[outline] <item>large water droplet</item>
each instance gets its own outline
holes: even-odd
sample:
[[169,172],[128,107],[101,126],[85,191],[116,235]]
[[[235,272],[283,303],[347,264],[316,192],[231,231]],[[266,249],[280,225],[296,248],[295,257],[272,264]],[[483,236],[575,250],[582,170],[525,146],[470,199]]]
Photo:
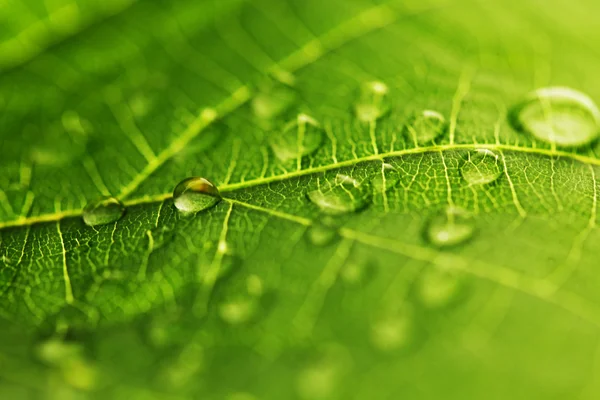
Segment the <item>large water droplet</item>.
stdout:
[[432,217],[427,226],[426,235],[429,242],[438,247],[449,247],[463,243],[472,237],[475,229],[471,216],[466,210],[452,206],[445,209]]
[[345,175],[338,174],[334,182],[329,182],[325,185],[317,190],[309,192],[307,196],[314,204],[318,206],[323,213],[331,215],[340,215],[361,210],[367,206],[371,199],[371,193],[366,184],[360,183],[354,179]]
[[199,177],[191,177],[183,180],[174,188],[173,197],[174,204],[178,210],[184,213],[193,213],[205,210],[217,204],[221,199],[220,193],[215,185],[207,179]]
[[86,225],[90,226],[94,226],[106,224],[119,220],[122,216],[125,210],[124,205],[117,199],[113,197],[101,197],[88,203],[83,210],[83,219]]
[[446,129],[446,120],[442,114],[433,110],[425,110],[411,118],[405,127],[405,132],[407,133],[408,137],[418,144],[424,144],[429,143],[443,134]]
[[461,167],[460,171],[464,179],[471,185],[479,185],[488,184],[496,180],[501,175],[502,171],[500,167],[499,159],[498,155],[487,149],[477,149],[477,150],[469,152],[466,159]]
[[396,168],[392,165],[388,163],[383,163],[381,167],[381,172],[376,173],[371,180],[371,184],[373,189],[375,193],[381,193],[389,190],[393,188],[400,180],[400,176]]
[[389,97],[387,96],[389,89],[384,83],[377,81],[367,83],[362,86],[359,98],[354,107],[355,114],[360,121],[367,122],[374,122],[382,117],[390,111]]
[[257,94],[253,99],[251,103],[252,110],[257,117],[263,119],[272,119],[279,116],[291,108],[293,104],[297,101],[297,94],[294,89],[281,83],[277,83],[272,86],[264,89]]
[[299,114],[295,120],[287,124],[283,129],[281,133],[273,134],[270,138],[269,143],[273,151],[277,158],[284,162],[297,159],[315,152],[321,144],[322,140],[322,130],[317,121],[305,114]]
[[600,111],[592,99],[586,95],[573,89],[564,87],[548,87],[539,89],[527,95],[525,99],[514,107],[509,114],[509,121],[515,130],[530,134],[540,140],[565,147],[577,147],[588,144],[599,136]]

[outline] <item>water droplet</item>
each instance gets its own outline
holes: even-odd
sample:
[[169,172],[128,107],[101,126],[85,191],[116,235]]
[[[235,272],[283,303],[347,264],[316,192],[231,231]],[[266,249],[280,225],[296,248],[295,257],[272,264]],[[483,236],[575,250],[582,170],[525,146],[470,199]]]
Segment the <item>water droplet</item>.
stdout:
[[471,216],[466,210],[456,207],[447,207],[446,209],[431,218],[427,227],[426,236],[430,243],[438,247],[448,247],[460,244],[471,238],[475,229]]
[[51,338],[39,344],[35,349],[35,353],[40,360],[48,365],[57,369],[65,382],[76,389],[83,390],[92,390],[97,386],[98,380],[98,369],[85,357],[83,348],[80,343],[69,342],[56,338]]
[[359,98],[354,107],[355,113],[359,120],[365,122],[373,122],[381,118],[390,111],[389,99],[387,95],[389,90],[387,86],[382,82],[374,81],[366,83],[362,86]]
[[420,301],[428,308],[440,308],[452,302],[460,293],[463,286],[461,276],[454,272],[440,270],[436,268],[428,269],[420,278],[417,288]]
[[371,343],[376,348],[382,351],[393,351],[402,349],[407,347],[412,343],[415,329],[413,314],[410,309],[403,309],[395,313],[391,313],[378,319],[371,325],[370,334]]
[[133,97],[129,99],[129,106],[134,116],[138,118],[142,118],[148,115],[148,114],[152,109],[154,105],[152,100],[147,96],[142,93],[136,93]]
[[400,180],[400,176],[396,168],[392,165],[388,163],[383,163],[381,167],[381,172],[376,173],[371,180],[371,184],[375,193],[381,193],[389,190],[395,186]]
[[198,339],[192,339],[182,350],[178,352],[178,356],[168,364],[164,361],[160,366],[164,368],[158,376],[168,387],[180,389],[187,386],[196,381],[198,375],[202,373],[206,364],[205,348],[199,343]]
[[359,286],[363,284],[371,278],[374,273],[374,267],[371,263],[363,261],[351,261],[344,266],[340,272],[340,277],[344,283],[350,286]]
[[317,121],[305,114],[299,114],[296,119],[285,126],[280,134],[274,134],[269,138],[269,143],[273,151],[277,158],[284,162],[297,159],[315,152],[321,144],[322,140],[322,130]]
[[431,110],[425,110],[414,116],[405,127],[405,132],[407,133],[408,137],[418,144],[425,144],[431,142],[443,134],[446,128],[446,122],[444,116],[439,112]]
[[515,130],[533,135],[537,139],[564,147],[577,147],[588,144],[599,136],[600,111],[592,99],[583,93],[567,87],[548,87],[539,89],[527,95],[525,99],[511,109],[508,117],[509,121]]
[[333,183],[328,183],[317,190],[309,192],[307,196],[314,204],[318,206],[323,213],[331,215],[340,215],[361,210],[366,207],[371,199],[371,194],[367,185],[360,183],[353,178],[338,173]]
[[337,229],[334,228],[322,223],[323,222],[315,221],[309,228],[307,232],[307,237],[310,242],[315,245],[320,246],[324,246],[329,244],[333,242],[338,236]]
[[327,400],[339,398],[336,394],[340,393],[341,385],[345,382],[352,363],[352,359],[347,349],[336,343],[327,343],[318,349],[308,364],[301,369],[296,378],[296,388],[298,398],[309,400]]
[[253,112],[258,118],[265,119],[272,119],[279,116],[291,108],[293,104],[297,101],[297,94],[294,89],[286,85],[278,83],[261,91],[253,98],[251,105]]
[[238,299],[229,300],[220,304],[218,310],[219,315],[223,321],[231,325],[239,325],[248,322],[256,315],[258,307],[258,301],[252,298],[236,298]]
[[39,127],[32,124],[26,125],[22,134],[25,140],[29,140],[32,145],[28,148],[29,156],[34,163],[50,167],[60,167],[71,164],[72,162],[86,152],[90,137],[85,129],[89,125],[83,120],[75,121],[71,112],[67,112],[63,118],[63,122],[66,126],[53,125],[43,130]]
[[261,279],[256,275],[249,275],[246,281],[246,285],[247,291],[250,296],[256,297],[260,297],[263,295],[264,291],[264,286]]
[[495,181],[501,175],[502,171],[499,164],[499,156],[487,149],[477,149],[477,150],[469,152],[466,159],[461,167],[460,171],[464,179],[471,185],[481,185],[488,184]]
[[173,194],[174,206],[180,211],[184,213],[194,213],[205,210],[217,204],[221,199],[220,194],[216,186],[207,179],[198,177],[192,177],[182,180],[175,188]]
[[90,226],[94,226],[106,224],[119,220],[125,212],[125,207],[119,200],[113,197],[101,197],[88,203],[83,210],[83,219],[86,225]]
[[39,360],[49,365],[58,366],[73,358],[80,357],[83,353],[83,347],[78,343],[69,342],[56,338],[50,338],[38,344],[35,349],[35,353]]

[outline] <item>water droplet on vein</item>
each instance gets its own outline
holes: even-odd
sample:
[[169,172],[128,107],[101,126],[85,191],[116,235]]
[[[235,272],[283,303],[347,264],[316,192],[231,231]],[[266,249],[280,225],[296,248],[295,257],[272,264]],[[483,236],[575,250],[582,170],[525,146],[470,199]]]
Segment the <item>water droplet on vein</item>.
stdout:
[[396,168],[392,165],[388,163],[383,163],[381,167],[381,172],[376,172],[371,181],[371,185],[373,189],[374,193],[379,193],[386,192],[394,187],[400,180],[400,176]]
[[460,169],[462,177],[471,185],[482,185],[491,183],[498,179],[502,172],[498,155],[488,149],[477,149],[468,153],[466,158]]
[[175,207],[180,211],[184,213],[194,213],[205,210],[217,204],[221,199],[220,193],[215,185],[207,179],[199,177],[191,177],[183,180],[175,187],[173,194],[173,199]]
[[119,200],[113,197],[102,197],[91,201],[87,204],[83,210],[83,219],[85,224],[89,226],[94,226],[106,224],[119,220],[125,212],[125,207]]
[[329,215],[341,215],[361,210],[367,206],[371,199],[371,194],[368,184],[360,183],[353,178],[338,173],[334,182],[328,182],[318,189],[310,192],[307,195],[310,201],[317,205],[322,212]]

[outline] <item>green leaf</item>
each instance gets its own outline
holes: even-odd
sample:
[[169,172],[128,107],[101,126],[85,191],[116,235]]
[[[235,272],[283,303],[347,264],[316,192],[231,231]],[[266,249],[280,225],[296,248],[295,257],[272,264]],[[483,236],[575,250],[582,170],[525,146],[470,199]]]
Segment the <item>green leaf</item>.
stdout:
[[[593,101],[599,101],[597,2],[475,1],[446,2],[355,0],[70,1],[8,0],[0,10],[0,59],[0,398],[257,399],[417,399],[599,398],[597,344],[600,324],[597,209],[598,173],[597,115]],[[190,195],[204,210],[192,215],[178,212],[171,197],[176,184],[191,176],[206,178]],[[567,97],[545,99],[539,94],[557,93]],[[555,129],[561,129],[560,145],[553,143]],[[538,92],[541,87],[572,88]]]

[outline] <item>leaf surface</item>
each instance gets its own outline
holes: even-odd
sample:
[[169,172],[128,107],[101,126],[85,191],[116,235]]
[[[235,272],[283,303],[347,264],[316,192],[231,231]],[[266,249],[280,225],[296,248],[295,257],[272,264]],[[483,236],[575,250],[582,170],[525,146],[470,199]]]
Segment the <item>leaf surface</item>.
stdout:
[[[598,169],[597,142],[578,149],[562,149],[512,129],[506,115],[526,94],[539,87],[567,86],[600,100],[595,2],[523,1],[398,2],[363,1],[266,0],[61,2],[7,2],[0,10],[0,119],[0,256],[0,398],[120,398],[311,399],[458,398],[463,399],[598,398],[596,354],[600,317],[596,248],[600,235],[597,225]],[[217,184],[223,198],[216,206],[191,216],[177,212],[171,194],[176,184],[188,176],[202,176]],[[89,201],[110,194],[126,204],[125,215],[113,224],[85,226],[81,213]],[[464,212],[465,235],[454,246],[438,247],[431,236],[447,208]],[[422,144],[410,126],[424,110],[436,111],[445,122],[440,135]],[[481,169],[495,178],[484,184],[469,183],[464,167],[484,149],[494,154]],[[388,88],[379,104],[368,88]]]

